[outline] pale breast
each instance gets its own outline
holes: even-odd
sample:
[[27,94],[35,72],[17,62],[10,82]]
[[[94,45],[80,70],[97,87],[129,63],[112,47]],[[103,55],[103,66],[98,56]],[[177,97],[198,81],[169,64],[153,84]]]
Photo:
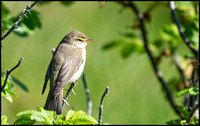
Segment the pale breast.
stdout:
[[84,59],[83,62],[80,67],[79,67],[77,71],[72,77],[69,82],[75,82],[77,79],[78,81],[78,79],[81,75],[84,69],[86,57],[86,52],[84,49],[83,54]]

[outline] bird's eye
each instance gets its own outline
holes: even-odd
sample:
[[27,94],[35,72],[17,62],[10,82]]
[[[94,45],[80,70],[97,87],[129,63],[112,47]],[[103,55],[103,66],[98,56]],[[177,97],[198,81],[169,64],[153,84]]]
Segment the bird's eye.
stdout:
[[83,42],[83,40],[81,39],[77,39],[78,41]]

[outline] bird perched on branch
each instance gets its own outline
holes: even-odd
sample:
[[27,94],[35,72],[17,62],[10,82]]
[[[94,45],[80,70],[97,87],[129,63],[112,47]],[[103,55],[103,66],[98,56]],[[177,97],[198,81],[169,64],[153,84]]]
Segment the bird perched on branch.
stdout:
[[62,113],[62,111],[63,89],[65,85],[69,83],[73,83],[78,80],[82,73],[85,65],[86,55],[86,51],[85,46],[86,48],[87,42],[93,41],[93,39],[88,39],[84,34],[80,32],[75,30],[67,34],[62,40],[59,44],[54,53],[46,73],[45,80],[42,92],[42,95],[44,92],[48,81],[50,78],[50,88],[48,96],[45,105],[43,109],[56,111],[57,115]]

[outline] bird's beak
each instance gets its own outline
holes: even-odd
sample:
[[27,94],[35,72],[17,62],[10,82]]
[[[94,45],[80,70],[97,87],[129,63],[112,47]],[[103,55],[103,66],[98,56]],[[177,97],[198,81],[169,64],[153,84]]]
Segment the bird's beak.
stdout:
[[95,40],[93,39],[87,39],[84,41],[89,42],[91,42]]

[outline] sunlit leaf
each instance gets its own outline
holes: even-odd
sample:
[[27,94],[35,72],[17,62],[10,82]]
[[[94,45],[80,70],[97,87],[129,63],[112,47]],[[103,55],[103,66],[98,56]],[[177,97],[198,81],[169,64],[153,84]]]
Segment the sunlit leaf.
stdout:
[[32,114],[33,114],[37,111],[33,110],[28,110],[26,111],[25,111],[18,113],[16,117],[17,117],[17,119],[14,123],[14,125],[31,125],[35,123],[36,121],[35,120],[31,120],[31,118],[30,118]]
[[30,117],[24,117],[22,118],[18,118],[14,123],[14,125],[33,125],[36,121],[35,120],[31,120]]
[[[8,80],[4,88],[5,89],[1,91],[1,96],[3,96],[9,101],[12,103],[13,101],[11,96],[9,95],[11,94],[17,98],[18,99],[19,98],[17,94],[15,93],[13,88],[11,84],[10,84]],[[3,85],[5,80],[2,76],[1,79],[1,88]]]
[[3,115],[1,117],[1,125],[8,125],[7,118],[7,116]]
[[198,86],[194,86],[196,87],[187,88],[180,91],[176,94],[176,97],[180,97],[186,94],[187,93],[189,93],[191,95],[195,95],[199,94],[199,87]]
[[88,114],[82,111],[79,111],[75,113],[71,120],[72,120],[73,124],[76,125],[90,124],[94,124],[93,125],[98,123],[93,117],[86,115]]
[[187,92],[188,94],[188,89],[184,89],[180,91],[176,94],[176,97],[180,97],[186,94]]
[[195,95],[199,94],[199,87],[196,86],[196,87],[189,88],[188,93],[191,95]]
[[66,115],[66,120],[70,119],[75,113],[75,111],[71,110],[70,109]]

